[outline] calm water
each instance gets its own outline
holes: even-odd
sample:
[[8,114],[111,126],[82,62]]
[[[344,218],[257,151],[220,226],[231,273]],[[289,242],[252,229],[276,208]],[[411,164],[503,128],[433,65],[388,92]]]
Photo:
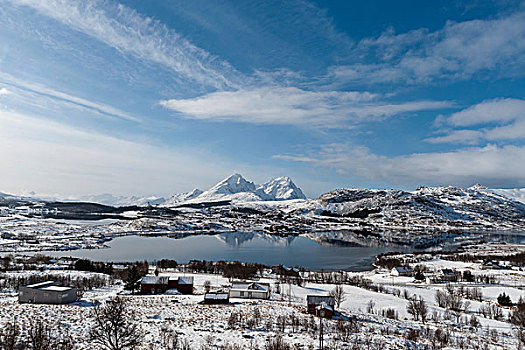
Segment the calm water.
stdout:
[[70,256],[86,258],[98,261],[115,261],[159,260],[164,258],[173,259],[182,264],[193,259],[215,261],[221,260],[232,261],[254,262],[270,265],[284,264],[290,266],[300,266],[310,269],[340,269],[357,271],[370,269],[375,255],[389,251],[401,251],[401,248],[376,247],[357,247],[325,246],[304,237],[288,237],[284,238],[254,233],[229,233],[210,236],[202,235],[178,239],[163,237],[128,236],[117,238],[107,243],[110,249],[80,250],[61,252],[40,252],[47,255],[56,256]]

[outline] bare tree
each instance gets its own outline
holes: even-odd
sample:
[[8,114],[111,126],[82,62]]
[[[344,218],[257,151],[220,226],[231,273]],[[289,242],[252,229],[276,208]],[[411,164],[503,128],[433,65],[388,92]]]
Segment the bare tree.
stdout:
[[420,319],[424,323],[425,323],[427,319],[428,309],[425,302],[424,301],[420,296],[419,299],[414,298],[410,300],[408,304],[407,305],[407,312],[413,316],[416,321]]
[[104,306],[96,306],[93,313],[93,319],[94,323],[89,332],[89,337],[92,342],[101,346],[105,349],[112,350],[121,350],[135,347],[141,343],[142,334],[138,325],[132,321],[133,315],[129,310],[127,304],[123,299],[117,297],[107,302]]
[[447,293],[444,291],[438,290],[436,291],[435,300],[439,307],[446,308],[448,305],[448,300]]
[[512,313],[510,317],[510,320],[514,327],[516,331],[517,337],[521,345],[525,345],[525,306],[524,304],[520,304]]
[[341,303],[345,300],[346,300],[346,297],[344,289],[342,285],[339,284],[335,286],[335,288],[331,291],[330,292],[330,296],[334,297],[337,307],[338,308],[339,308]]

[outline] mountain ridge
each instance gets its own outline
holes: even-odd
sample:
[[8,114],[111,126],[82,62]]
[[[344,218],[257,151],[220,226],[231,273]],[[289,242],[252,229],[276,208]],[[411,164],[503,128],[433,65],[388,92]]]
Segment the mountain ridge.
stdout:
[[[186,203],[213,202],[221,201],[244,202],[269,201],[280,201],[296,199],[307,199],[302,191],[290,178],[285,176],[274,178],[262,184],[258,185],[246,179],[240,174],[235,173],[220,181],[209,189],[189,198],[182,196],[183,200],[175,201],[169,200],[161,204],[163,206],[171,206]],[[175,195],[170,198],[180,198],[181,195]]]

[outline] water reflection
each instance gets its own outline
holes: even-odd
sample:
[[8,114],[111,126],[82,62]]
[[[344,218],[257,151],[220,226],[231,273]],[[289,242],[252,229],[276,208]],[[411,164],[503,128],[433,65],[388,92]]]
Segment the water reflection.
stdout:
[[394,250],[399,251],[399,248],[380,247],[348,247],[323,245],[304,237],[279,237],[257,233],[231,233],[218,235],[202,235],[176,239],[160,236],[156,237],[134,236],[119,237],[108,243],[109,249],[96,249],[92,250],[84,249],[62,252],[41,252],[53,256],[71,256],[85,258],[98,261],[125,261],[173,259],[180,263],[184,263],[193,259],[217,261],[221,260],[251,262],[273,265],[299,266],[315,270],[325,269],[362,270],[371,269],[374,257],[378,254]]
[[266,234],[255,232],[229,232],[227,233],[217,234],[215,237],[226,244],[232,247],[239,247],[242,245],[254,240],[266,242],[274,246],[289,246],[297,236],[290,236],[286,237],[274,236]]
[[[200,235],[176,239],[163,236],[152,237],[140,236],[129,236],[117,238],[107,243],[109,249],[82,249],[74,251],[56,252],[40,252],[52,256],[71,256],[85,258],[98,261],[126,261],[172,259],[180,263],[184,263],[194,259],[214,261],[237,261],[261,263],[268,265],[276,265],[299,266],[314,270],[348,270],[359,271],[371,269],[376,255],[392,251],[403,252],[413,251],[414,247],[392,246],[344,246],[325,243],[321,244],[302,236],[290,237],[283,237],[251,232],[239,232],[214,235]],[[457,247],[463,244],[487,241],[494,241],[514,243],[525,243],[525,232],[509,232],[471,233],[466,234],[448,235],[445,243],[440,241],[440,247]]]

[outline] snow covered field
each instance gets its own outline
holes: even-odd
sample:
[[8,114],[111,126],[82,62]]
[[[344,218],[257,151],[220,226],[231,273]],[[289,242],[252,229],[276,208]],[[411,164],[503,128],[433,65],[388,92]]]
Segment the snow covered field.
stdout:
[[[410,254],[399,257],[413,262],[410,266],[424,266],[426,275],[430,276],[445,268],[452,269],[460,275],[468,270],[475,276],[490,275],[494,278],[491,284],[472,282],[417,284],[413,277],[392,277],[389,269],[377,269],[371,272],[347,273],[351,277],[358,277],[371,282],[373,286],[342,285],[346,296],[338,309],[340,314],[336,319],[323,321],[325,347],[331,349],[431,349],[435,348],[454,349],[514,349],[518,346],[515,333],[508,319],[511,308],[497,306],[497,297],[505,292],[514,303],[525,296],[525,272],[518,269],[484,269],[481,263],[446,260],[438,256],[422,256],[416,259]],[[126,300],[134,314],[132,318],[139,323],[144,336],[142,349],[163,349],[161,340],[166,333],[175,332],[181,340],[187,340],[193,349],[212,349],[237,345],[241,348],[262,348],[278,336],[282,336],[285,342],[299,349],[318,348],[320,318],[306,314],[306,295],[327,295],[337,285],[307,282],[302,285],[276,284],[276,276],[267,271],[260,280],[271,284],[273,293],[270,300],[231,299],[229,305],[202,305],[205,281],[209,281],[212,289],[227,288],[229,280],[219,275],[193,274],[195,282],[195,295],[129,295],[118,281],[109,286],[86,291],[80,302],[69,305],[34,305],[18,303],[15,291],[3,291],[0,295],[0,325],[15,319],[27,331],[31,320],[40,319],[55,329],[65,332],[74,339],[75,349],[98,349],[85,339],[92,324],[91,317],[94,306],[118,295]],[[447,291],[450,286],[457,290],[461,288],[480,288],[483,301],[471,300],[465,310],[455,312],[439,306],[436,301],[436,291]],[[428,308],[427,322],[415,321],[407,309],[410,298],[423,298]],[[481,315],[480,307],[492,305],[502,312],[498,320]],[[338,331],[338,326],[355,318],[359,327],[349,334]],[[92,273],[56,271],[57,274],[72,273],[71,279],[86,277]],[[8,272],[3,278],[16,274],[31,275],[42,273],[36,271]],[[525,247],[516,245],[508,249],[515,253],[523,251]],[[494,244],[487,252],[499,251],[503,248]],[[232,313],[240,315],[238,322],[230,322]],[[341,272],[330,272],[331,276],[336,280]],[[181,275],[181,272],[167,270],[162,272]]]

